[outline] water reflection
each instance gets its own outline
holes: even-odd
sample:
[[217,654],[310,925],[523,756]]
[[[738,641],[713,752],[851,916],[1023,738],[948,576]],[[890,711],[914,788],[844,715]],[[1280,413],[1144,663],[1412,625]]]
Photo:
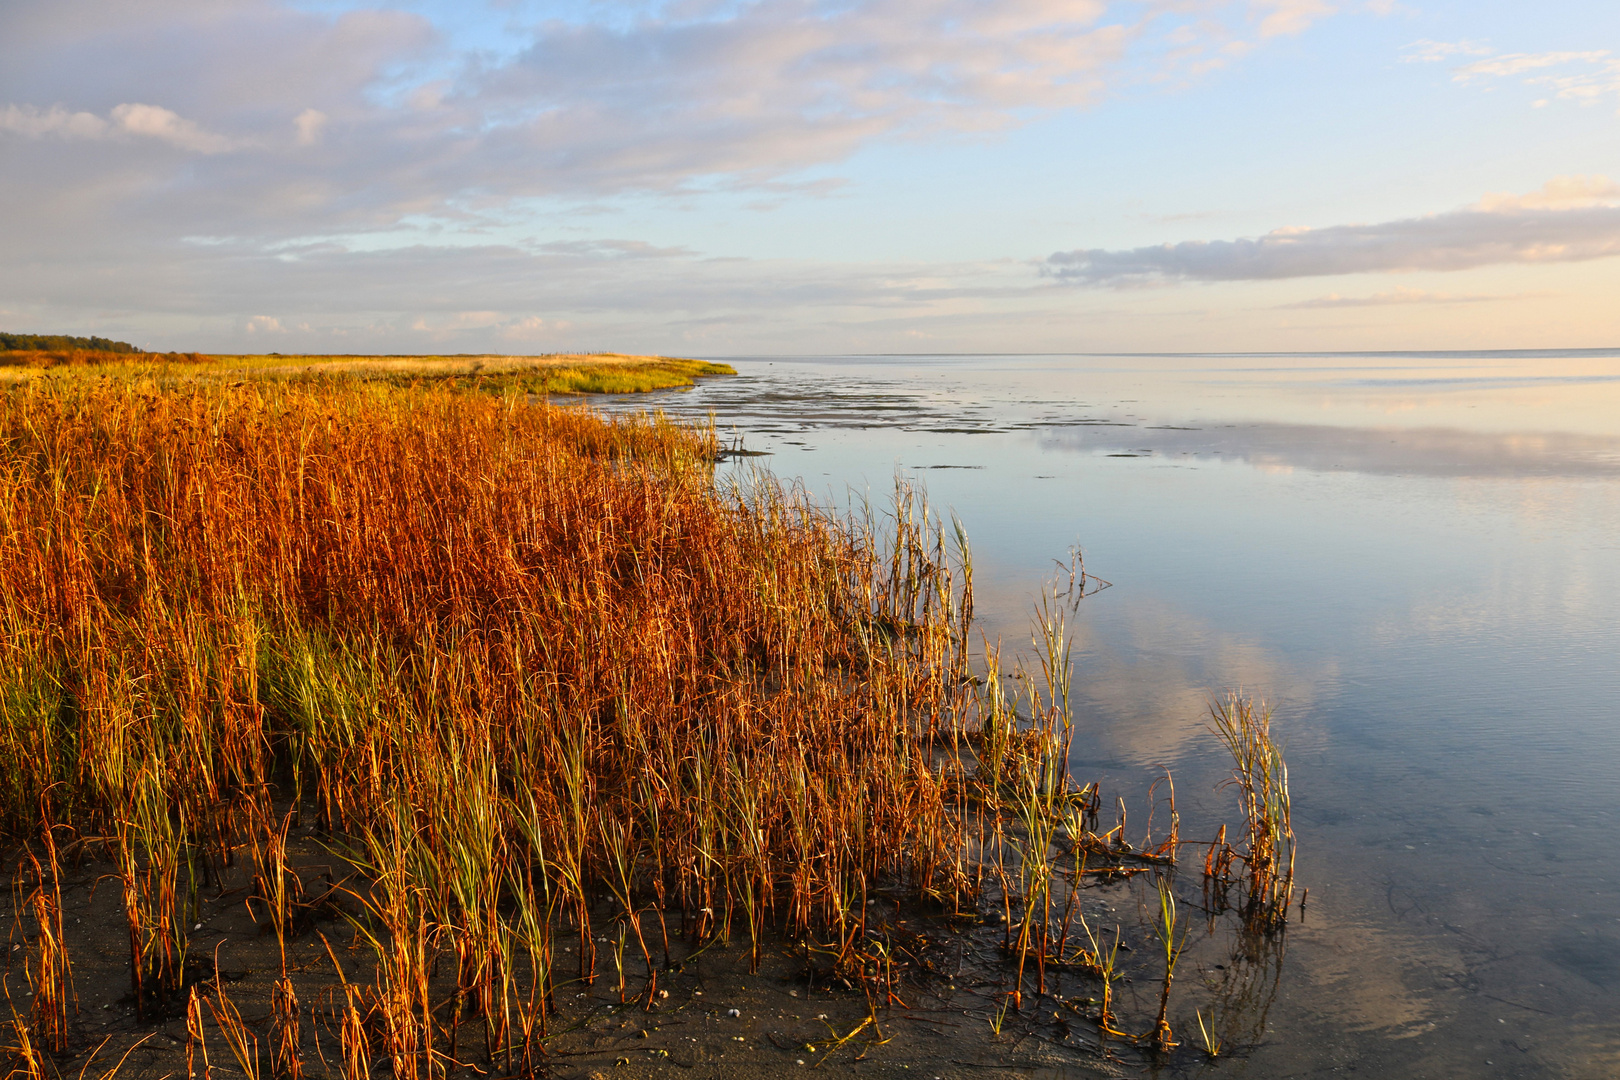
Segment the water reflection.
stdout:
[[1269,647],[1197,615],[1151,598],[1122,608],[1114,618],[1078,620],[1074,626],[1076,666],[1075,695],[1080,704],[1083,739],[1077,742],[1077,768],[1097,757],[1139,765],[1174,764],[1209,751],[1208,708],[1213,690],[1223,687],[1244,688],[1286,705],[1288,716],[1305,715],[1337,682],[1337,665],[1327,658],[1302,664]]
[[[1226,1053],[1253,1049],[1265,1041],[1268,1021],[1281,984],[1287,936],[1260,934],[1239,928],[1230,935],[1224,963],[1211,963],[1203,967],[1200,974],[1210,998],[1211,1010],[1207,1021],[1200,1015],[1200,1039],[1206,1041],[1205,1050]],[[1208,932],[1215,934],[1215,925],[1212,918]]]
[[1238,461],[1260,468],[1299,468],[1323,471],[1350,471],[1371,474],[1451,477],[1620,477],[1620,438],[1555,432],[1501,434],[1437,428],[1349,428],[1302,424],[1254,423],[1210,428],[1165,425],[1046,427],[1038,436],[1041,449],[1176,458],[1194,457]]

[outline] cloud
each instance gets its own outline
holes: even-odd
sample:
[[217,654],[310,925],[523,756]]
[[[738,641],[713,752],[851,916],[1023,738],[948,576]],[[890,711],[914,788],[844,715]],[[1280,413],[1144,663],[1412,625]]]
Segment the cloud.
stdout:
[[1505,212],[1528,209],[1565,209],[1590,206],[1613,205],[1620,200],[1620,184],[1605,176],[1597,175],[1573,175],[1553,178],[1537,191],[1522,195],[1507,193],[1490,193],[1484,196],[1477,205],[1477,209],[1489,212]]
[[[140,340],[174,340],[179,347],[228,352],[272,339],[278,351],[510,351],[541,342],[546,348],[609,347],[669,352],[697,333],[751,350],[789,341],[796,348],[886,346],[917,321],[954,318],[975,321],[1039,299],[1048,292],[1019,262],[940,264],[872,264],[709,258],[698,255],[625,256],[619,252],[636,244],[526,247],[495,244],[352,250],[326,243],[268,253],[252,242],[220,240],[209,245],[158,249],[137,274],[103,272],[108,263],[92,264],[99,310],[132,313],[149,330]],[[41,327],[84,304],[86,272],[78,263],[19,264],[0,261],[0,294],[27,308]],[[715,336],[698,325],[707,319],[744,329]],[[95,330],[129,332],[124,322],[97,323]]]
[[541,341],[557,341],[560,335],[564,335],[573,328],[573,323],[565,319],[545,319],[535,316],[512,319],[503,324],[498,335],[500,341],[520,346],[532,344]]
[[1403,47],[1401,61],[1406,62],[1424,62],[1428,63],[1448,61],[1460,56],[1489,56],[1493,50],[1482,41],[1466,40],[1455,42],[1439,42],[1423,39]]
[[1284,35],[1296,35],[1309,28],[1311,24],[1336,12],[1336,6],[1326,0],[1255,0],[1253,6],[1262,13],[1259,29],[1261,37],[1266,38]]
[[696,257],[699,253],[685,246],[657,246],[644,241],[605,238],[588,240],[551,242],[533,246],[535,251],[549,254],[628,259],[659,259]]
[[54,136],[67,139],[96,140],[131,136],[155,139],[182,149],[207,154],[221,153],[232,148],[232,141],[222,136],[205,131],[197,124],[164,107],[126,102],[111,109],[106,119],[84,111],[70,112],[58,105],[44,111],[28,106],[7,105],[0,113],[0,130],[35,138]]
[[1620,207],[1606,204],[1611,183],[1604,177],[1568,177],[1552,180],[1540,192],[1528,196],[1490,195],[1482,205],[1445,213],[1374,224],[1280,228],[1257,238],[1184,242],[1124,250],[1080,249],[1053,253],[1041,266],[1041,274],[1060,281],[1098,286],[1165,281],[1245,281],[1407,271],[1455,271],[1496,264],[1570,262],[1606,258],[1620,253]]
[[[736,263],[704,259],[663,223],[640,239],[591,239],[587,209],[600,206],[637,220],[723,192],[725,208],[828,195],[841,181],[828,174],[865,147],[982,141],[1050,115],[1189,80],[1361,4],[1359,0],[687,0],[675,3],[504,5],[479,31],[502,35],[498,48],[462,47],[455,18],[411,14],[397,5],[342,11],[351,1],[3,0],[0,4],[0,205],[27,209],[8,217],[0,293],[28,309],[74,322],[134,311],[153,332],[223,338],[281,331],[296,339],[300,324],[401,343],[418,317],[436,331],[487,341],[533,317],[541,334],[598,320],[742,319],[750,302],[850,322],[926,311],[967,321],[977,305],[1045,286],[1018,264],[928,267]],[[455,324],[456,312],[497,311],[500,321],[481,327]]]
[[105,136],[108,126],[104,119],[88,112],[71,112],[59,106],[44,111],[29,107],[9,105],[0,110],[0,130],[38,139],[50,135],[73,139],[95,139]]
[[306,108],[295,117],[293,122],[296,133],[296,142],[301,146],[313,146],[319,142],[328,120],[327,115],[314,108]]
[[[58,137],[26,150],[33,174],[59,195],[128,190],[149,223],[185,218],[180,235],[255,235],[269,240],[391,227],[402,219],[434,215],[452,223],[486,219],[520,199],[749,188],[766,193],[837,180],[803,175],[878,142],[982,135],[1019,126],[1044,113],[1092,106],[1113,94],[1226,64],[1268,38],[1301,32],[1336,10],[1330,0],[1201,0],[1196,4],[1107,0],[693,0],[677,5],[580,6],[572,16],[525,25],[514,15],[501,53],[457,51],[426,18],[392,10],[325,15],[269,0],[207,5],[151,0],[108,8],[91,0],[10,0],[0,11],[0,103],[0,133]],[[202,173],[134,172],[114,157],[52,156],[50,141],[110,142],[139,137],[219,159]]]
[[822,162],[839,160],[869,141],[931,133],[988,131],[1022,123],[1025,110],[1046,111],[1092,105],[1122,79],[1133,48],[1145,45],[1155,19],[1110,20],[1110,6],[1097,0],[1016,0],[990,5],[957,0],[860,0],[850,3],[811,2],[735,4],[697,3],[635,18],[627,24],[553,21],[537,28],[533,43],[505,64],[472,74],[442,100],[450,110],[477,109],[491,124],[486,140],[503,153],[545,163],[556,176],[581,175],[598,187],[655,187],[708,175],[730,175],[753,183]]
[[179,148],[207,154],[221,153],[231,148],[233,142],[226,137],[205,131],[193,121],[184,118],[165,108],[143,104],[121,104],[111,110],[110,119],[117,129],[130,134],[157,139],[171,144]]
[[[1620,477],[1620,437],[1553,432],[1500,434],[1441,428],[1348,427],[1258,422],[1207,428],[1131,426],[1053,429],[1039,434],[1043,447],[1093,453],[1122,449],[1170,458],[1185,456],[1247,462],[1257,467],[1375,474],[1462,477]],[[1525,384],[1513,379],[1486,377],[1468,385]],[[1568,385],[1568,381],[1554,376],[1528,380],[1535,385]],[[1598,376],[1593,385],[1613,383],[1613,377]]]
[[1456,295],[1403,287],[1362,297],[1348,297],[1334,293],[1327,296],[1278,306],[1278,310],[1303,309],[1327,309],[1413,305],[1478,303],[1506,299],[1498,296],[1480,295]]
[[1606,50],[1578,52],[1554,52],[1534,54],[1509,54],[1468,64],[1454,70],[1454,78],[1459,82],[1468,82],[1486,78],[1509,77],[1551,67],[1561,67],[1573,64],[1602,64],[1609,54]]
[[[1406,47],[1404,61],[1443,62],[1469,56],[1483,57],[1452,69],[1453,80],[1465,86],[1515,78],[1527,87],[1550,91],[1554,98],[1593,104],[1606,97],[1620,97],[1620,60],[1609,50],[1576,50],[1497,54],[1484,43],[1473,41],[1446,43],[1423,40]],[[1544,98],[1533,102],[1534,107],[1543,108],[1552,100]]]

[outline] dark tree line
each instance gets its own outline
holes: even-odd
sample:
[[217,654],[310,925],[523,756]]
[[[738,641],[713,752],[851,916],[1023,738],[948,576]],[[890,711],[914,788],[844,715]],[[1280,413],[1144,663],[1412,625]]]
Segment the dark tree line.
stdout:
[[129,343],[97,337],[85,337],[62,335],[40,335],[0,333],[0,351],[59,351],[76,349],[105,352],[131,353],[140,351]]

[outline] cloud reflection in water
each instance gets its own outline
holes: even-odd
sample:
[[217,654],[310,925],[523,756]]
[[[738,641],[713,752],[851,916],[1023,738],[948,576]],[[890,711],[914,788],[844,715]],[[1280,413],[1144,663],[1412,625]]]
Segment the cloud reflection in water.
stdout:
[[1088,426],[1041,428],[1037,437],[1042,449],[1098,453],[1119,452],[1160,457],[1216,458],[1264,468],[1299,468],[1325,472],[1347,471],[1371,474],[1449,477],[1620,477],[1620,438],[1568,433],[1489,433],[1443,428],[1364,428],[1261,422],[1210,427],[1141,426],[1128,428]]

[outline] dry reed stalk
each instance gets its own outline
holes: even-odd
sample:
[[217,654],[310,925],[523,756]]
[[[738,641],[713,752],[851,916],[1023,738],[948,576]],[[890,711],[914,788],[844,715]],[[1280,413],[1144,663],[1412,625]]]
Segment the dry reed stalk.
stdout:
[[355,1003],[349,1002],[343,1007],[340,1037],[342,1053],[341,1074],[344,1080],[370,1080],[370,1046],[362,1015]]
[[66,1050],[69,1031],[69,1004],[78,1009],[71,964],[66,951],[66,933],[61,887],[61,868],[48,806],[42,802],[42,825],[40,833],[45,851],[44,865],[30,850],[27,854],[36,886],[23,904],[34,917],[37,934],[34,947],[27,960],[27,975],[33,994],[33,1027],[50,1053],[59,1054]]
[[267,804],[255,803],[248,828],[254,867],[254,893],[250,900],[257,900],[259,904],[248,903],[256,919],[261,910],[269,920],[277,942],[283,981],[286,975],[286,938],[293,905],[302,894],[302,882],[289,866],[287,858],[287,841],[294,815],[290,810],[277,824]]
[[[1180,844],[1179,826],[1180,822],[1179,813],[1176,803],[1174,781],[1169,769],[1165,768],[1162,775],[1154,780],[1150,786],[1148,795],[1149,815],[1146,834],[1139,849],[1143,856],[1156,862],[1171,866],[1176,866]],[[1160,801],[1156,798],[1158,787],[1162,782],[1167,788],[1166,802],[1168,806],[1169,827],[1164,840],[1157,845],[1153,844],[1153,818]]]
[[394,813],[379,831],[366,834],[374,884],[366,905],[379,928],[356,924],[376,952],[377,963],[376,1009],[382,1026],[384,1043],[393,1075],[404,1080],[433,1075],[433,1020],[429,989],[431,953],[427,889],[420,883],[426,869],[409,821],[409,810],[396,802]]
[[303,1063],[300,1036],[300,1007],[291,980],[284,974],[273,984],[271,1000],[273,1050],[272,1055],[272,1077],[276,1080],[303,1080]]
[[371,1047],[361,1006],[365,1000],[365,990],[349,981],[329,941],[321,934],[321,940],[337,975],[345,998],[339,1009],[339,1034],[341,1053],[339,1073],[344,1080],[369,1080]]
[[203,996],[213,1018],[217,1028],[247,1080],[259,1080],[261,1073],[258,1038],[245,1023],[238,1009],[225,992],[223,982],[215,975],[213,997]]
[[59,894],[54,895],[42,886],[34,892],[29,905],[38,927],[35,954],[29,956],[27,975],[34,994],[32,1009],[34,1027],[46,1047],[54,1054],[66,1050],[68,1031],[68,1003],[71,992],[71,975],[63,944],[64,935]]
[[10,1059],[9,1075],[18,1080],[47,1080],[45,1059],[39,1047],[35,1045],[30,1025],[15,1014],[9,1024],[13,1041],[2,1049]]
[[208,1060],[202,1012],[203,1002],[198,986],[193,985],[188,996],[185,1024],[187,1036],[186,1045],[186,1064],[188,1080],[197,1080],[196,1057],[200,1053],[203,1063],[203,1080],[212,1080],[212,1068]]

